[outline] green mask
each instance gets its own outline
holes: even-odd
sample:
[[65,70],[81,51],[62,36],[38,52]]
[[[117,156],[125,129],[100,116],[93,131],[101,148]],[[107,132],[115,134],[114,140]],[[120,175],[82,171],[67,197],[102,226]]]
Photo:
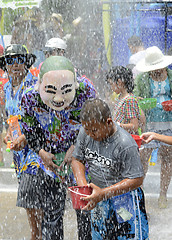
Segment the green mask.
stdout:
[[43,63],[41,67],[39,75],[40,79],[42,79],[43,75],[48,72],[50,71],[63,70],[67,70],[71,71],[74,75],[75,77],[75,72],[74,67],[70,60],[62,56],[52,56],[48,58],[43,62]]

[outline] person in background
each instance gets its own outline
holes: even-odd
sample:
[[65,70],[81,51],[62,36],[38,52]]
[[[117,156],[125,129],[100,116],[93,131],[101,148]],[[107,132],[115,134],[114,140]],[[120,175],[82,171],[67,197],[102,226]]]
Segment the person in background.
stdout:
[[46,24],[46,35],[50,37],[47,39],[55,37],[59,38],[63,38],[64,37],[63,22],[63,18],[61,14],[59,13],[52,13],[52,14],[49,18]]
[[[18,180],[19,186],[18,184],[17,201],[16,205],[19,207],[23,207],[26,211],[31,230],[31,239],[33,240],[42,238],[41,229],[42,215],[40,211],[37,206],[39,199],[36,199],[36,195],[37,187],[35,184],[35,177],[37,173],[39,166],[37,162],[38,155],[28,148],[27,144],[24,149],[20,146],[24,141],[24,135],[22,135],[12,142],[13,159]],[[5,48],[4,54],[0,58],[0,67],[7,73],[9,81],[5,84],[4,88],[5,100],[5,108],[8,119],[13,116],[17,116],[20,126],[22,131],[21,120],[22,111],[21,108],[21,99],[24,92],[26,88],[36,83],[37,79],[33,77],[29,70],[36,58],[36,56],[28,53],[27,49],[23,45],[15,44],[11,44]],[[11,140],[11,136],[8,130],[4,140],[7,145],[7,140]],[[32,193],[34,193],[35,199],[33,198]]]
[[145,207],[144,194],[140,186],[143,181],[143,169],[141,163],[137,145],[134,140],[128,132],[121,128],[113,121],[109,107],[102,99],[93,99],[91,100],[87,100],[82,108],[80,117],[82,123],[73,154],[72,167],[78,186],[83,186],[87,185],[87,181],[85,177],[85,164],[87,160],[89,167],[89,171],[91,178],[91,182],[89,185],[93,190],[92,194],[87,197],[82,197],[83,200],[87,200],[88,204],[81,210],[91,210],[92,232],[92,239],[140,239],[147,240],[149,234],[147,217]]
[[[65,52],[67,47],[66,43],[63,39],[59,38],[52,38],[47,41],[43,50],[45,57],[46,58],[50,57],[51,56],[64,56],[65,54]],[[44,62],[41,62],[38,69],[39,69],[39,72],[41,67],[43,63]]]
[[[88,80],[84,79],[77,79],[74,67],[70,60],[62,56],[51,56],[44,61],[40,70],[38,83],[34,87],[29,89],[23,96],[21,106],[24,112],[22,120],[23,130],[29,146],[32,150],[39,154],[40,158],[39,160],[41,168],[39,169],[39,173],[42,177],[42,181],[40,181],[36,184],[41,186],[39,194],[39,205],[43,206],[45,222],[43,222],[43,236],[47,239],[63,239],[63,219],[66,195],[66,186],[56,170],[55,169],[59,170],[60,167],[56,165],[53,161],[62,157],[63,162],[61,166],[66,163],[70,164],[71,160],[71,155],[78,132],[81,125],[79,117],[82,106],[85,101],[90,98],[94,98],[96,93],[94,88]],[[79,213],[79,217],[81,221],[79,225],[79,239],[91,239],[90,228],[89,214],[84,215]],[[51,203],[51,209],[47,209],[47,205]],[[45,170],[48,168],[53,175],[49,176],[50,171]]]
[[143,119],[144,114],[139,106],[137,99],[136,99],[132,93],[134,88],[134,82],[133,75],[131,70],[122,66],[115,66],[117,67],[112,67],[109,71],[106,77],[106,82],[110,85],[112,90],[118,95],[116,99],[114,100],[113,105],[113,116],[115,121],[122,127],[127,131],[132,134],[138,134],[139,128],[139,127],[144,128],[143,123],[144,123],[142,120],[142,125],[140,124],[141,116],[141,114]]
[[145,50],[144,45],[140,37],[135,35],[134,35],[130,37],[127,42],[129,48],[132,55],[130,56],[129,60],[129,64],[126,66],[131,69],[132,69],[133,74],[134,78],[135,80],[135,78],[140,72],[135,68],[137,67],[135,67],[138,62],[143,58],[144,58],[145,54]]
[[43,50],[46,58],[50,57],[51,56],[64,56],[65,54],[65,53],[67,46],[66,42],[63,39],[59,38],[52,38],[50,39],[46,42],[45,47]]
[[[145,112],[146,116],[147,125],[146,126],[146,131],[153,132],[169,136],[172,136],[172,116],[171,112],[164,111],[161,102],[172,99],[172,71],[168,67],[172,62],[172,56],[165,56],[159,48],[155,46],[146,49],[145,57],[141,61],[137,63],[136,68],[143,73],[137,76],[135,80],[136,86],[134,90],[135,95],[142,98],[157,98],[157,103],[156,107]],[[144,148],[141,153],[141,158],[145,173],[146,174],[148,167],[148,159],[151,154],[153,149],[159,149],[158,151],[161,161],[160,189],[160,194],[158,202],[160,208],[167,208],[167,191],[171,180],[172,170],[172,160],[171,162],[172,147],[161,142],[153,141],[143,147]]]

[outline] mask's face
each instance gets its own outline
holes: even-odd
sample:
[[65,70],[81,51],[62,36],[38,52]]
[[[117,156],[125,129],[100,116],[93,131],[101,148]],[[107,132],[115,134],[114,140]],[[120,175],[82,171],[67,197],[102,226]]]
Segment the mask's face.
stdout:
[[74,75],[71,71],[65,70],[60,70],[56,71],[51,71],[44,74],[43,77],[41,84],[40,82],[39,90],[41,98],[44,103],[51,108],[55,110],[60,111],[64,109],[69,106],[72,101],[74,100],[75,94],[75,89],[77,88],[77,84],[74,80]]

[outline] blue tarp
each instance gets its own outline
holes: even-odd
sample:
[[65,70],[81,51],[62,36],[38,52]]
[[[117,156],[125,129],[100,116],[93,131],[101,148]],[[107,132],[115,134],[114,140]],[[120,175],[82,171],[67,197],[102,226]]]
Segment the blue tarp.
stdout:
[[[142,40],[144,44],[145,48],[153,46],[157,46],[161,49],[164,54],[165,52],[165,15],[164,11],[155,11],[155,9],[164,9],[165,5],[163,3],[149,4],[137,4],[121,3],[119,4],[114,0],[112,6],[111,18],[112,26],[112,49],[113,53],[112,54],[112,58],[113,65],[120,65],[127,66],[129,58],[131,54],[128,47],[127,42],[128,38],[129,38],[133,35],[138,35]],[[172,32],[167,32],[167,39],[166,43],[167,51],[172,45]],[[172,28],[172,15],[167,15],[167,28],[171,30]],[[172,7],[172,4],[168,4],[168,7]],[[151,11],[147,11],[148,8]]]

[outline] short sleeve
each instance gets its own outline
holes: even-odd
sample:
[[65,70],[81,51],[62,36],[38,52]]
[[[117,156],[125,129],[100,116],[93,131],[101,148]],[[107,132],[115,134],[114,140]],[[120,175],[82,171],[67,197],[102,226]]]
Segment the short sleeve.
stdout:
[[141,177],[144,175],[143,168],[141,163],[139,151],[137,146],[133,146],[126,148],[120,155],[120,156],[122,164],[121,170],[121,174],[124,179],[126,178],[130,178],[132,179],[136,178]]
[[75,145],[75,148],[72,155],[77,159],[81,161],[84,161],[85,157],[85,148],[86,144],[85,146],[87,136],[85,132],[83,127],[81,127],[78,135],[77,138]]

